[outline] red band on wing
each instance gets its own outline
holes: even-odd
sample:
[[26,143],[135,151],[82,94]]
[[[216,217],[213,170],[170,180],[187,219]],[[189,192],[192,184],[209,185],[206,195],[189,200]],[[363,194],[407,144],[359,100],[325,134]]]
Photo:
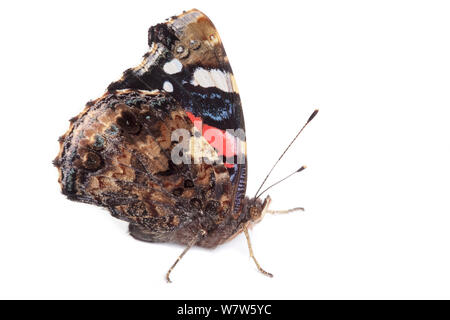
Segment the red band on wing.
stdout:
[[[219,156],[233,157],[238,154],[236,154],[236,137],[230,134],[225,131],[203,123],[201,117],[197,117],[190,112],[186,112],[189,118],[194,124],[194,125],[202,134],[205,139],[211,146],[215,148]],[[233,168],[234,164],[225,162],[224,165],[229,168]]]

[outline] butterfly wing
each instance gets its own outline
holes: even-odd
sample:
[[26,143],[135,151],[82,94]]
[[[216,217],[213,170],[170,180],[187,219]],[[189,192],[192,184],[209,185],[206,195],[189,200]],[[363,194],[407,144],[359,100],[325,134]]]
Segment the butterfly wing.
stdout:
[[193,9],[178,16],[170,18],[167,22],[156,25],[150,28],[148,38],[150,49],[139,66],[126,70],[121,79],[110,84],[108,88],[109,93],[122,89],[147,90],[165,90],[179,102],[192,121],[202,122],[198,127],[202,130],[204,136],[207,129],[215,129],[215,138],[206,139],[216,150],[219,156],[223,157],[225,165],[229,173],[233,197],[232,214],[236,215],[240,212],[246,189],[247,167],[244,118],[239,94],[232,70],[219,35],[211,20],[200,11]]

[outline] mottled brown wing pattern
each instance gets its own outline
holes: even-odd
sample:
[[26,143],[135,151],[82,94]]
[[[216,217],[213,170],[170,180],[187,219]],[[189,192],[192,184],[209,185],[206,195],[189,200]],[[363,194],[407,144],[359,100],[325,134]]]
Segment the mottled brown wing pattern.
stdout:
[[171,160],[171,153],[176,141],[171,141],[171,133],[177,129],[193,130],[193,124],[184,111],[175,100],[165,93],[159,91],[121,90],[113,93],[108,93],[88,105],[86,110],[72,120],[71,128],[61,139],[61,150],[55,162],[60,171],[60,181],[63,191],[70,199],[98,205],[109,209],[112,215],[131,223],[131,233],[148,241],[172,241],[185,244],[199,230],[214,230],[218,225],[225,224],[231,204],[231,187],[228,172],[222,164],[185,164],[175,165]]

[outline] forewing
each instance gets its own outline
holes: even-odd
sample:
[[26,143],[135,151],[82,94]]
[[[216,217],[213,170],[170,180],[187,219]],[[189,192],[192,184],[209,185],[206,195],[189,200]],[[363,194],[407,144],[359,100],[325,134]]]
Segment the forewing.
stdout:
[[[240,209],[242,199],[245,195],[247,173],[247,165],[245,139],[245,126],[240,98],[233,73],[218,32],[208,17],[201,12],[194,9],[175,17],[170,18],[167,22],[156,25],[149,29],[149,52],[144,55],[144,59],[140,65],[124,72],[123,77],[117,81],[110,84],[108,88],[109,92],[119,89],[163,90],[171,94],[181,105],[191,119],[199,119],[202,123],[203,132],[205,136],[205,129],[213,128],[219,130],[220,139],[224,142],[219,146],[213,145],[219,156],[224,158],[225,165],[229,173],[233,197],[233,213],[237,213]],[[210,144],[213,139],[206,139]],[[234,130],[226,133],[225,130]]]

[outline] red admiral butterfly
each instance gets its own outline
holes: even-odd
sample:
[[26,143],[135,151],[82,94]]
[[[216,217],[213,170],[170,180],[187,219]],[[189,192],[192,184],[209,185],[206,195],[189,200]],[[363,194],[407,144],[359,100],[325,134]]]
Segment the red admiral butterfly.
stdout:
[[[63,193],[71,200],[92,204],[107,208],[112,216],[129,222],[129,232],[136,239],[151,242],[172,242],[188,245],[167,274],[167,280],[172,269],[190,247],[196,245],[208,248],[214,248],[242,232],[246,235],[251,256],[261,273],[272,276],[260,267],[253,254],[247,229],[264,217],[271,199],[259,200],[261,187],[253,199],[245,197],[247,173],[244,118],[239,95],[232,71],[219,36],[213,24],[203,13],[194,9],[149,28],[148,36],[149,50],[139,66],[126,70],[121,79],[110,84],[102,97],[88,103],[84,111],[72,119],[69,130],[60,138],[61,149],[54,163],[59,170],[59,180]],[[307,122],[317,114],[317,109]]]

